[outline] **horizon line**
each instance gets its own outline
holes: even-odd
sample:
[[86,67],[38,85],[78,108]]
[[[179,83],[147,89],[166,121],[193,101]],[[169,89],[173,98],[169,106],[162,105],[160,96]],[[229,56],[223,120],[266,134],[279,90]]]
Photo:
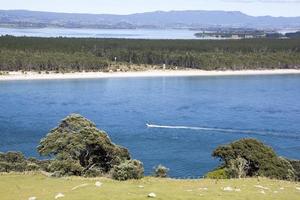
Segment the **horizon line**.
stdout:
[[248,14],[244,12],[236,10],[230,10],[232,11],[226,10],[205,10],[207,9],[199,10],[200,9],[194,10],[189,10],[191,9],[185,10],[157,10],[142,12],[136,12],[124,14],[112,13],[96,13],[76,12],[70,12],[50,11],[36,10],[24,9],[0,9],[0,11],[18,11],[37,12],[53,13],[66,14],[72,14],[91,15],[111,15],[126,16],[138,14],[155,13],[161,12],[165,13],[176,12],[204,12],[215,12],[240,13],[248,16],[255,17],[265,17],[284,18],[295,18],[300,17],[300,15],[296,16],[283,16],[265,15],[259,15],[257,16]]

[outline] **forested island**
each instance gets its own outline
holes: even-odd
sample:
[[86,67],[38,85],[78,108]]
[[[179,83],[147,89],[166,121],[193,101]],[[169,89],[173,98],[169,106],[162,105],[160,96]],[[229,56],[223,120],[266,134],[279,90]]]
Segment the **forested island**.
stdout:
[[196,37],[206,39],[204,38],[213,39],[243,39],[262,38],[282,39],[300,38],[300,32],[284,33],[286,34],[279,33],[275,31],[276,32],[270,32],[257,30],[253,29],[254,30],[242,29],[234,29],[224,30],[220,29],[222,30],[212,31],[203,31],[195,34]]
[[273,39],[258,39],[232,40],[219,41],[213,40],[204,41],[194,40],[141,40],[119,39],[67,38],[48,38],[1,36],[0,39],[0,71],[35,71],[37,72],[48,71],[60,73],[70,72],[93,71],[101,71],[105,72],[114,71],[138,71],[150,69],[185,69],[218,70],[288,69],[300,69],[300,39],[296,38],[283,40]]

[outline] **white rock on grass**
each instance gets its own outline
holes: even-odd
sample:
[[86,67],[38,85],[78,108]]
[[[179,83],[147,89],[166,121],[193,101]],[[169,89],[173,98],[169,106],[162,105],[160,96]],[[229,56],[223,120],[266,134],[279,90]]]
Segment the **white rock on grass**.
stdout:
[[276,194],[279,192],[277,191],[272,192],[275,194]]
[[37,197],[36,197],[32,196],[34,197],[29,197],[28,200],[37,200]]
[[265,191],[263,190],[260,191],[261,194],[265,194]]
[[300,191],[300,187],[295,187],[297,188],[295,189]]
[[148,196],[150,198],[156,198],[156,194],[154,193],[149,193]]
[[282,187],[278,189],[283,190],[285,189]]
[[64,196],[64,194],[60,193],[58,193],[55,197],[55,199],[63,198]]
[[144,186],[143,185],[139,185],[138,188],[144,188]]
[[236,192],[241,192],[241,189],[240,188],[236,188],[235,191]]
[[222,189],[225,191],[230,191],[228,192],[233,191],[233,188],[231,187],[226,187]]
[[102,185],[102,183],[98,181],[95,183],[96,188],[97,187],[101,187]]
[[254,187],[265,190],[269,190],[269,188],[259,185],[255,185]]
[[209,189],[205,187],[203,188],[199,188],[199,190],[207,190]]

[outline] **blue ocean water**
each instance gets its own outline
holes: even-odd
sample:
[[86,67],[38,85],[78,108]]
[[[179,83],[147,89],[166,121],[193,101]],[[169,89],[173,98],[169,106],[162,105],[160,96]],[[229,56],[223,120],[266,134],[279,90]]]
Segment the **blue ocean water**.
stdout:
[[[228,143],[241,138],[250,137],[259,139],[274,148],[278,154],[289,158],[300,159],[300,75],[269,75],[265,76],[188,77],[129,78],[116,78],[85,80],[62,80],[6,81],[0,82],[0,151],[16,150],[24,152],[28,156],[38,156],[35,148],[41,139],[63,118],[71,113],[79,113],[95,122],[99,128],[105,130],[114,142],[128,148],[133,157],[144,162],[146,174],[150,174],[155,165],[162,164],[170,168],[170,176],[175,177],[194,177],[201,176],[218,165],[218,161],[211,157],[212,151],[219,145]],[[147,128],[146,123],[160,126]]]

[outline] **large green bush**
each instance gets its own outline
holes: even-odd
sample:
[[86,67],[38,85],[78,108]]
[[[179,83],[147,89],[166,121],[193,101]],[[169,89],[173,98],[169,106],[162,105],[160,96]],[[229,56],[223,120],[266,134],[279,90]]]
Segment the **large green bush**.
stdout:
[[[56,161],[54,166],[50,167],[56,169],[65,168],[71,170],[61,170],[68,175],[80,175],[92,168],[96,168],[106,173],[110,171],[112,167],[130,159],[130,156],[128,150],[111,142],[111,141],[107,134],[103,131],[98,130],[95,125],[95,124],[79,115],[73,114],[62,120],[58,127],[54,129],[43,139],[42,139],[38,148],[39,153],[44,156],[53,156]],[[67,159],[69,163],[65,163]]]
[[219,148],[215,149],[212,155],[218,158],[223,162],[221,166],[231,173],[229,173],[230,177],[235,178],[242,176],[242,175],[250,177],[255,176],[262,176],[272,178],[288,180],[296,180],[295,170],[289,161],[276,155],[272,148],[265,145],[261,142],[257,140],[253,139],[241,139],[243,140],[236,141],[230,144],[218,147]]
[[93,177],[109,173],[113,168],[116,173],[121,173],[125,179],[138,178],[143,170],[142,164],[139,161],[131,160],[130,155],[127,149],[113,143],[105,132],[97,129],[94,123],[77,114],[72,114],[61,121],[58,127],[54,128],[44,139],[42,139],[38,148],[39,153],[43,156],[53,156],[54,159],[51,163],[48,168],[50,172],[54,172],[58,175],[72,175]]
[[144,175],[144,170],[143,165],[140,161],[134,160],[128,160],[116,166],[112,169],[111,174],[113,179],[123,181],[130,179],[141,179]]

